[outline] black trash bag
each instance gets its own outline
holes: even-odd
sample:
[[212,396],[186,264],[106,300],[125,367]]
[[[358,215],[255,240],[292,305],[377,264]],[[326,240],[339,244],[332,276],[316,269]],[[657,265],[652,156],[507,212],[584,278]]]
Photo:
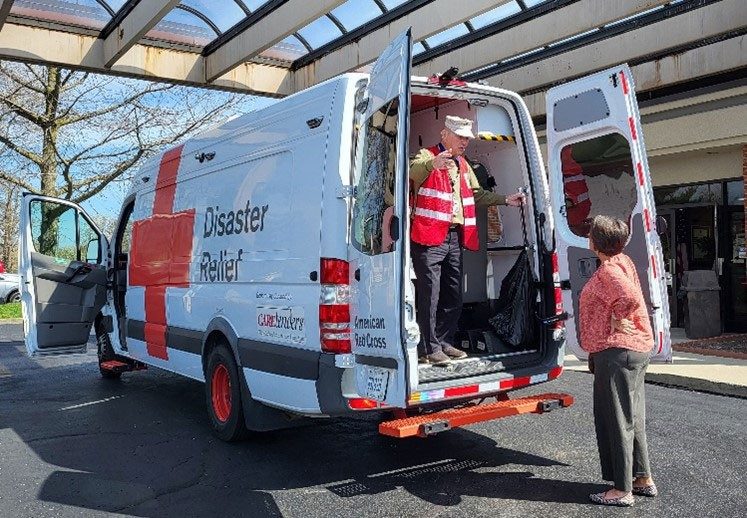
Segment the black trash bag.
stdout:
[[519,256],[516,262],[502,282],[500,293],[495,306],[497,313],[489,319],[489,323],[493,327],[497,334],[506,344],[517,348],[534,340],[535,335],[534,314],[534,302],[532,294],[532,281],[531,266],[528,254],[525,249]]

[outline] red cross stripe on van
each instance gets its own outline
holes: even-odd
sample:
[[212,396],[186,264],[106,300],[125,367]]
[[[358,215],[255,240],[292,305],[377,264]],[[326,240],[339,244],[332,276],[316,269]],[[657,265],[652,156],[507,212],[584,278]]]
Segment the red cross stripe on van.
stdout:
[[134,286],[145,286],[145,326],[144,333],[148,355],[168,361],[168,352],[166,346],[166,292],[168,287],[190,287],[189,272],[194,230],[195,208],[173,213],[177,177],[183,145],[164,153],[161,161],[156,186],[152,216],[134,223],[129,264],[129,285]]

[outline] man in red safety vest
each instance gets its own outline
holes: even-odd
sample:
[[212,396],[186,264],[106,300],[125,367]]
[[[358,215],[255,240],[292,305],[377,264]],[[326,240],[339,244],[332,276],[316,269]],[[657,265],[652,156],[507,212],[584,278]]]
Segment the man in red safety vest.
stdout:
[[506,205],[519,206],[524,203],[524,195],[520,193],[504,196],[481,189],[473,171],[463,156],[470,140],[474,137],[471,120],[453,116],[446,116],[440,144],[420,151],[411,162],[409,175],[412,193],[411,254],[416,277],[415,284],[417,296],[416,316],[421,333],[420,362],[443,366],[455,359],[466,358],[466,353],[453,346],[462,305],[462,247],[472,250],[479,250],[475,206]]

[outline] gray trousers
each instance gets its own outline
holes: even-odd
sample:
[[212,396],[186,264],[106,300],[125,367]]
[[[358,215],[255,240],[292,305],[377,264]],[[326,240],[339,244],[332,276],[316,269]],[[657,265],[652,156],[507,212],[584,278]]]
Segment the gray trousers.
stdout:
[[637,477],[647,477],[651,475],[645,427],[645,411],[644,378],[649,361],[649,353],[642,353],[620,348],[611,348],[591,355],[590,361],[594,374],[593,400],[596,435],[603,480],[612,481],[616,489],[628,492],[632,491],[632,480]]
[[462,308],[462,252],[459,229],[450,229],[443,243],[435,246],[427,246],[411,242],[411,257],[416,276],[415,282],[416,294],[416,319],[421,330],[420,354],[431,354],[442,350],[444,345],[453,345]]

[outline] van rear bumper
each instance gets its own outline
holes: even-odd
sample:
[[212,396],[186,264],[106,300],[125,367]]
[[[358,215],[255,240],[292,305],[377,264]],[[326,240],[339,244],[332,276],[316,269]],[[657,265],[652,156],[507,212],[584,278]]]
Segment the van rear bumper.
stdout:
[[335,366],[335,354],[321,353],[319,359],[319,365],[318,376],[316,382],[316,389],[320,410],[323,415],[333,416],[352,413],[347,401],[342,394],[342,380],[344,369],[339,367]]

